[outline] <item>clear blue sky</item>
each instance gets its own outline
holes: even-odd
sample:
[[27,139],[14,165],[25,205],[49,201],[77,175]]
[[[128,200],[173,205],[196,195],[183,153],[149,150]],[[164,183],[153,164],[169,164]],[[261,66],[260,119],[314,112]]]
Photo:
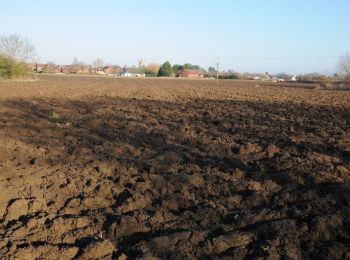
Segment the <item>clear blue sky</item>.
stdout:
[[52,61],[58,64],[67,64],[72,62],[74,57],[89,64],[98,57],[112,64],[127,65],[137,64],[137,60],[142,58],[147,62],[161,62],[168,60],[172,63],[180,63],[189,62],[207,67],[216,63],[216,57],[221,57],[220,61],[222,69],[232,69],[237,71],[302,73],[309,72],[334,73],[338,57],[350,50],[350,0],[344,0],[215,0],[166,0],[114,0],[62,0],[58,1],[36,0],[12,0],[2,1],[0,12],[0,34],[18,33],[31,39],[37,50],[37,56],[40,62]]

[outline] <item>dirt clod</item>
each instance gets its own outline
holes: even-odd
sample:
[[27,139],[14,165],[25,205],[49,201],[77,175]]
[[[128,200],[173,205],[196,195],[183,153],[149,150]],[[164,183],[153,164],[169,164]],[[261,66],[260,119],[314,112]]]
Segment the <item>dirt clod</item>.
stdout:
[[254,82],[224,81],[218,86],[211,80],[121,79],[104,77],[56,76],[43,75],[36,82],[0,82],[0,259],[268,259],[348,259],[350,250],[350,141],[349,125],[350,93],[263,85],[256,89]]

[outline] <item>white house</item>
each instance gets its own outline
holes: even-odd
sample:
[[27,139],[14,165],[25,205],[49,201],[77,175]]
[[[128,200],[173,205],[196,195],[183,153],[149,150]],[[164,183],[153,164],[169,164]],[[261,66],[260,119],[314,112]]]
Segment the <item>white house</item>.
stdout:
[[134,77],[134,74],[132,73],[125,72],[120,75],[123,77]]
[[135,73],[125,72],[120,75],[123,77],[142,77],[140,78],[145,77],[145,74]]

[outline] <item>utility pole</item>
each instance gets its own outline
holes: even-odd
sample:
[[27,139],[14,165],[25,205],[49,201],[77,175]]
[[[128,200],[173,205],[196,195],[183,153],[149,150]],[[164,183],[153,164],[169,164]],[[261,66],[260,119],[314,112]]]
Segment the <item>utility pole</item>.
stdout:
[[216,64],[216,75],[217,87],[219,84],[219,64],[220,66],[219,57]]

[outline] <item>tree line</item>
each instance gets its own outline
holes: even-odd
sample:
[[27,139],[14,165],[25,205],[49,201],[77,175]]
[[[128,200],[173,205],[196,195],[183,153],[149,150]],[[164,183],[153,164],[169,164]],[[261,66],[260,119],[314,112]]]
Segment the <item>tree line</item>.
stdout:
[[[13,78],[25,76],[29,71],[27,63],[33,59],[35,55],[35,47],[28,38],[25,38],[17,34],[10,35],[4,35],[0,37],[0,78]],[[137,73],[140,73],[155,77],[178,77],[183,70],[200,70],[208,76],[213,76],[217,73],[215,67],[210,67],[206,70],[199,66],[188,63],[182,65],[178,64],[171,65],[171,64],[168,60],[161,65],[153,63],[146,66],[141,66],[132,69]],[[350,54],[348,53],[340,58],[337,65],[338,71],[333,77],[343,80],[350,81]],[[239,74],[235,72],[229,71],[228,72],[220,73],[220,78],[225,79],[234,79],[243,78],[244,74]],[[97,71],[101,70],[104,64],[103,59],[96,59],[93,63],[93,65]],[[315,77],[308,75],[306,78],[305,74],[303,77],[299,76],[298,78],[303,81],[314,80]],[[83,64],[79,63],[75,58],[74,65],[77,66],[83,66]]]
[[171,64],[169,61],[166,61],[166,62],[162,64],[158,71],[157,76],[160,77],[169,77],[174,76],[176,77],[180,75],[181,71],[186,70],[198,70],[203,72],[206,73],[206,70],[197,65],[193,65],[189,63],[187,63],[183,65],[178,64],[172,65]]

